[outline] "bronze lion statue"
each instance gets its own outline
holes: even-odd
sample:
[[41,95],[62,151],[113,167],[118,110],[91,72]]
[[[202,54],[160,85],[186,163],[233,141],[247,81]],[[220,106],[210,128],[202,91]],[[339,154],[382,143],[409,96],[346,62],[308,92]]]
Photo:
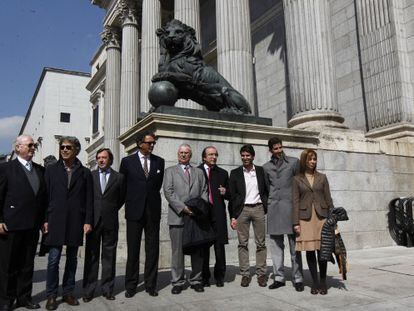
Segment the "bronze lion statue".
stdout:
[[190,99],[204,106],[211,111],[218,111],[223,113],[244,114],[250,114],[251,110],[250,106],[246,99],[236,90],[232,87],[228,81],[213,68],[205,64],[201,52],[201,48],[196,39],[195,34],[195,30],[191,27],[177,20],[172,20],[163,27],[158,29],[156,33],[159,38],[161,54],[159,65],[159,72],[153,76],[152,83],[148,96],[151,103],[155,108],[161,105],[174,105],[177,99]]

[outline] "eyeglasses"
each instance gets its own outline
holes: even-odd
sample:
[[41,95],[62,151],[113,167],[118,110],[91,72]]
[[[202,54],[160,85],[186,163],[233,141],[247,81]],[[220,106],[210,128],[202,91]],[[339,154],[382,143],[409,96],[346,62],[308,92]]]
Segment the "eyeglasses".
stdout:
[[38,145],[37,143],[31,143],[27,144],[18,144],[22,146],[27,146],[29,148],[33,148],[37,149]]
[[156,145],[156,141],[152,141],[148,142],[141,142],[149,145]]
[[60,150],[65,150],[65,149],[70,151],[71,149],[72,151],[73,147],[72,145],[61,145],[60,148]]

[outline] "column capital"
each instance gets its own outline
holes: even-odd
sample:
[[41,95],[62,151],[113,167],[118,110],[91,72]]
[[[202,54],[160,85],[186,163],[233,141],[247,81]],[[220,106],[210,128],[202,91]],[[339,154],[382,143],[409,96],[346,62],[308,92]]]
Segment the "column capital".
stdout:
[[101,34],[101,38],[103,42],[106,46],[106,48],[116,48],[120,49],[121,47],[121,35],[119,29],[115,27],[107,26],[106,26]]
[[123,26],[127,25],[131,25],[138,26],[140,21],[139,20],[139,10],[138,1],[134,0],[121,0],[117,8],[117,12]]

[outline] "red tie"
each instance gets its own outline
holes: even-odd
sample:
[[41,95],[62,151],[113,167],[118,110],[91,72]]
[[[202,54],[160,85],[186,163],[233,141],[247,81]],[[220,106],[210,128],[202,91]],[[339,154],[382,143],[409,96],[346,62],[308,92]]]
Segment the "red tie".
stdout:
[[211,167],[208,167],[208,185],[209,197],[209,201],[212,205],[213,203],[213,198],[211,186]]
[[189,184],[190,182],[190,167],[188,164],[185,168],[184,174],[186,177]]

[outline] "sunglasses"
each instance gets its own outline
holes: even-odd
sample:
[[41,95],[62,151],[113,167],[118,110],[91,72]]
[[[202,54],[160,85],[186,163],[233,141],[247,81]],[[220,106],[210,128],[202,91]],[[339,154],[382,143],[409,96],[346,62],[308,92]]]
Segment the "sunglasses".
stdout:
[[25,146],[27,146],[29,148],[36,148],[39,146],[35,143],[28,143],[30,144],[25,144]]
[[73,148],[73,146],[71,145],[61,145],[60,148],[60,150],[66,150],[64,149],[68,150],[72,150]]

